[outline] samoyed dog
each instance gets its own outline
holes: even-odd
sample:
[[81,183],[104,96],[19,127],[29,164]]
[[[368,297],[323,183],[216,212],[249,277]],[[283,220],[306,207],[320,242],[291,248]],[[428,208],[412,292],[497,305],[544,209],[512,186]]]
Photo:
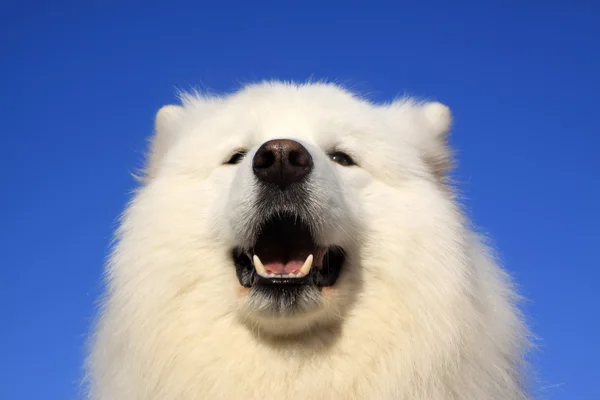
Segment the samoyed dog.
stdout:
[[247,86],[229,96],[182,95],[182,104],[165,106],[158,113],[142,182],[122,218],[106,273],[107,287],[94,333],[88,367],[91,400],[295,399],[496,400],[526,399],[524,372],[527,335],[512,284],[464,215],[448,178],[453,156],[447,142],[452,116],[445,104],[403,98],[387,104],[374,104],[338,86],[324,83],[297,84],[270,82]]

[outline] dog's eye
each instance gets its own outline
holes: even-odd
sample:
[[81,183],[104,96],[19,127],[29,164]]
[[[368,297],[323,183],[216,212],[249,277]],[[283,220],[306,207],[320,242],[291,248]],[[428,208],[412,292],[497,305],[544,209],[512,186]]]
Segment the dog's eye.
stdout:
[[355,163],[352,158],[348,155],[342,152],[338,151],[332,153],[330,153],[329,156],[331,160],[343,166],[351,166],[355,165]]
[[232,155],[229,160],[225,162],[225,164],[234,165],[232,164],[237,164],[242,161],[242,160],[246,154],[246,151],[244,150],[239,150],[232,154]]

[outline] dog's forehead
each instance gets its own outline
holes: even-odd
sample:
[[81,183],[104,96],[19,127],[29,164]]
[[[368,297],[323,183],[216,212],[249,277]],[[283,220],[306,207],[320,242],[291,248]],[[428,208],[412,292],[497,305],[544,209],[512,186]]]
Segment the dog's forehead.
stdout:
[[242,131],[254,142],[260,142],[280,138],[290,138],[313,143],[326,143],[344,139],[345,132],[352,131],[358,132],[364,129],[365,121],[370,120],[369,115],[372,110],[370,106],[360,102],[344,92],[333,97],[330,92],[324,94],[316,91],[304,93],[298,90],[286,92],[273,91],[255,99],[249,94],[239,99],[233,99],[230,104],[225,104],[225,112],[243,125]]
[[300,107],[275,107],[272,109],[262,109],[260,113],[255,114],[256,116],[252,133],[257,141],[265,141],[280,138],[287,138],[300,140],[308,142],[315,142],[326,137],[330,137],[337,134],[338,130],[333,122],[334,120],[332,113],[328,115],[317,110],[304,109]]
[[188,117],[184,129],[192,135],[185,135],[192,140],[183,147],[193,147],[195,152],[202,151],[221,155],[232,151],[236,148],[250,150],[255,149],[268,140],[277,139],[292,139],[325,150],[339,149],[349,152],[364,152],[383,141],[392,144],[385,108],[371,103],[337,87],[329,85],[288,86],[284,85],[262,85],[252,88],[248,88],[232,95],[209,102],[209,108],[203,98],[193,98],[187,103]]

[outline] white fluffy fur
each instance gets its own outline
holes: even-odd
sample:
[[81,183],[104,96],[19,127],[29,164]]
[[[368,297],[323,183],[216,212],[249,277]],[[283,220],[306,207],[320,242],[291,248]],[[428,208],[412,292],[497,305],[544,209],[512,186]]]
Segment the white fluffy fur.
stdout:
[[[526,330],[515,305],[516,297],[508,277],[496,264],[479,237],[473,233],[445,179],[451,166],[446,137],[452,120],[449,109],[438,103],[419,103],[406,98],[386,105],[374,105],[334,85],[267,83],[249,86],[225,98],[185,95],[181,106],[164,107],[158,114],[144,182],[124,214],[107,272],[107,288],[89,359],[90,397],[97,400],[280,399],[385,399],[430,400],[445,399],[502,400],[526,399],[523,381],[523,356],[527,347]],[[295,318],[268,318],[256,314],[236,278],[228,250],[245,241],[256,191],[249,158],[263,142],[273,138],[293,138],[307,146],[315,161],[315,171],[311,181],[315,218],[319,219],[318,241],[322,244],[341,244],[349,251],[348,263],[334,289],[323,291],[322,306]],[[342,149],[356,159],[357,167],[342,167],[330,161],[325,153],[332,148]],[[238,148],[249,149],[248,157],[239,165],[221,165]]]

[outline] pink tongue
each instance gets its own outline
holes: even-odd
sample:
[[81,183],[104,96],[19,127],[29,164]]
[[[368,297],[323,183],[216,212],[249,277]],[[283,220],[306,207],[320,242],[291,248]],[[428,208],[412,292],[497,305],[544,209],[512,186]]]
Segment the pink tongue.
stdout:
[[311,247],[306,245],[295,248],[289,248],[276,244],[274,245],[270,245],[262,246],[256,249],[256,253],[265,267],[266,271],[276,274],[287,274],[299,272],[306,259],[312,251]]
[[264,263],[265,269],[269,272],[275,274],[287,274],[299,272],[304,262],[305,261],[291,260],[286,263],[276,262],[276,261]]

